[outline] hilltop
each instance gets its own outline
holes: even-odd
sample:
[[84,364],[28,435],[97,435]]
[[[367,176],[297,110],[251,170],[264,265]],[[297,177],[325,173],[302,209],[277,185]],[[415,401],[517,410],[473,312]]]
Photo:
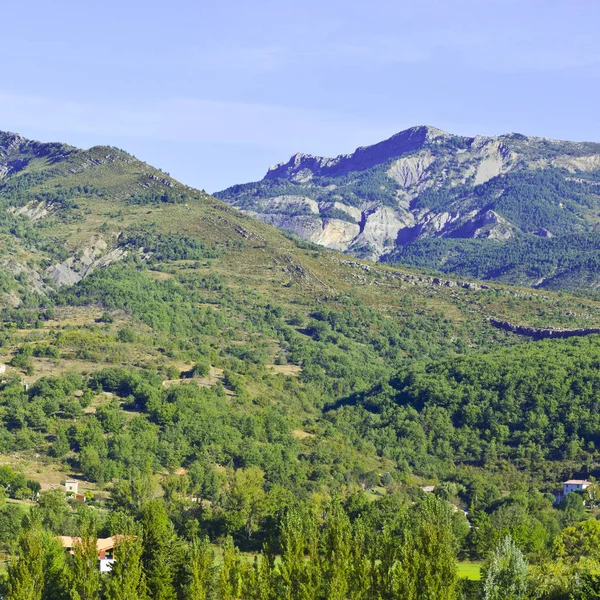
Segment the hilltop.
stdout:
[[290,160],[270,168],[262,181],[234,186],[215,195],[267,223],[292,232],[303,239],[362,258],[434,269],[445,273],[547,288],[594,288],[600,281],[598,217],[600,204],[600,144],[552,140],[518,134],[466,137],[449,134],[433,127],[421,126],[403,131],[382,142],[331,159],[296,153]]

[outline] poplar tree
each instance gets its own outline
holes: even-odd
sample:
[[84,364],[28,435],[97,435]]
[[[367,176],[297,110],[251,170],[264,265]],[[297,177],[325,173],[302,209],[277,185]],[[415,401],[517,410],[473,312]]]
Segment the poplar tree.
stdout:
[[409,523],[400,550],[400,558],[397,575],[398,587],[397,594],[405,600],[451,600],[456,597],[457,567],[456,555],[457,549],[452,529],[451,512],[448,503],[429,495],[419,507]]
[[206,536],[201,541],[195,536],[190,547],[189,555],[190,575],[189,586],[187,592],[187,597],[190,600],[207,600],[212,590],[212,574],[214,558],[214,553]]
[[96,527],[95,523],[91,515],[84,513],[82,516],[82,522],[80,526],[81,537],[75,544],[73,550],[73,557],[71,573],[71,596],[72,600],[99,600],[101,587],[100,576],[98,565],[98,557]]
[[370,597],[370,593],[372,589],[373,571],[375,564],[371,559],[369,555],[367,541],[367,529],[363,519],[359,518],[354,523],[351,542],[350,554],[349,591],[349,598],[352,600],[366,600]]
[[520,600],[525,598],[527,592],[528,572],[528,563],[520,550],[510,536],[506,536],[500,542],[492,554],[484,568],[484,600]]
[[7,600],[41,600],[44,587],[44,553],[43,534],[40,521],[35,513],[26,518],[25,525],[21,532],[18,545],[18,559],[8,567]]
[[164,504],[161,500],[155,499],[147,502],[143,510],[143,518],[142,522],[144,535],[142,560],[147,583],[149,596],[154,600],[175,600],[176,594],[174,587],[174,569],[175,535],[172,524],[168,517]]
[[243,566],[239,551],[235,546],[231,536],[227,536],[223,544],[223,562],[220,574],[218,588],[220,600],[236,600],[241,597],[243,576]]
[[[318,541],[313,518],[307,514],[302,514],[295,510],[290,510],[284,517],[281,527],[281,563],[279,567],[279,597],[283,600],[308,600],[315,597],[319,586],[317,567],[318,557]],[[305,559],[308,553],[308,560]]]
[[110,573],[107,578],[105,600],[148,600],[146,580],[142,565],[143,546],[140,537],[131,532],[119,538],[113,553],[114,562]]
[[67,554],[60,540],[50,532],[43,531],[44,561],[44,583],[42,595],[42,600],[68,600],[70,597],[70,592],[69,571],[67,563]]
[[323,575],[325,591],[325,595],[328,600],[346,600],[348,592],[348,579],[351,569],[351,525],[348,517],[337,500],[331,504],[322,534],[323,562]]
[[264,549],[260,557],[256,556],[252,568],[247,570],[244,577],[243,586],[243,596],[244,600],[279,600],[274,585],[273,577],[274,571],[274,557],[268,550]]

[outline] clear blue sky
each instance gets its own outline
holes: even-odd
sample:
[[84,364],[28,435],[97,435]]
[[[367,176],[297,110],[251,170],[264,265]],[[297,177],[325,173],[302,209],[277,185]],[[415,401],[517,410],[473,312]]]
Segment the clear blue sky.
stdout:
[[458,134],[498,134],[512,131],[565,139],[600,141],[599,103],[600,91],[600,1],[594,0],[305,0],[298,2],[259,0],[182,1],[128,0],[31,0],[3,3],[0,96],[0,127],[35,139],[63,141],[85,147],[103,143],[122,147],[185,182],[212,192],[233,184],[262,178],[268,166],[286,159],[295,151],[334,156],[376,142],[414,124],[430,124]]

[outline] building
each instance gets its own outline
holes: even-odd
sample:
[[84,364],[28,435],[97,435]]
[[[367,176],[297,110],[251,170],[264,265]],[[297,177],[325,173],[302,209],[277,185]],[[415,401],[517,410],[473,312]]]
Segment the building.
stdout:
[[576,491],[582,491],[592,485],[592,483],[586,480],[577,480],[573,479],[567,481],[563,483],[563,496],[571,492]]
[[0,375],[4,374],[6,371],[6,365],[0,363]]
[[99,561],[99,569],[101,573],[109,573],[112,569],[113,565],[116,561],[112,558],[103,558],[105,559],[100,558]]
[[553,493],[555,497],[555,504],[561,502],[569,493],[574,492],[579,492],[583,491],[592,485],[592,482],[585,480],[579,480],[571,479],[563,483],[563,487],[562,491],[558,491]]
[[65,482],[65,489],[67,493],[72,493],[76,495],[78,494],[78,481],[76,480],[68,480],[66,481]]
[[[112,557],[112,553],[115,547],[122,538],[116,536],[112,536],[108,538],[101,538],[97,539],[96,546],[98,557],[98,568],[101,573],[107,573],[111,571],[115,561]],[[59,538],[64,548],[73,554],[74,550],[74,547],[82,541],[80,537],[61,536]]]

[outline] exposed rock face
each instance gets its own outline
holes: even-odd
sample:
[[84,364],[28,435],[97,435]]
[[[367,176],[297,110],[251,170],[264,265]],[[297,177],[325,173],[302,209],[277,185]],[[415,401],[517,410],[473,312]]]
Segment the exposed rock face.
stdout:
[[419,148],[425,143],[441,137],[451,137],[446,133],[436,128],[425,126],[420,126],[403,131],[384,141],[374,145],[358,148],[354,153],[331,158],[318,157],[301,153],[294,155],[287,163],[283,163],[270,167],[265,177],[266,180],[297,177],[299,181],[307,181],[314,176],[338,177],[354,171],[362,171],[385,162],[392,158],[406,154]]
[[[480,199],[477,191],[494,179],[519,169],[554,167],[576,172],[600,170],[600,145],[556,142],[514,134],[496,137],[477,136],[472,138],[453,136],[433,127],[421,126],[409,129],[373,146],[358,148],[354,153],[328,158],[298,153],[285,162],[270,168],[262,181],[244,186],[244,191],[232,188],[216,195],[263,221],[294,233],[303,239],[355,255],[376,260],[382,258],[397,246],[402,246],[423,238],[433,237],[483,239],[505,241],[515,236],[519,227]],[[288,185],[291,193],[276,193]]]
[[388,170],[388,174],[395,180],[405,189],[415,188],[425,180],[425,173],[435,160],[434,156],[430,153],[425,152],[420,155],[400,158],[394,162]]
[[33,221],[38,221],[44,219],[52,209],[52,205],[46,202],[31,202],[19,208],[10,207],[8,210],[17,216],[24,216]]
[[128,252],[125,248],[119,247],[107,252],[108,246],[105,240],[101,237],[96,240],[92,240],[91,245],[82,249],[81,251],[62,262],[48,267],[45,272],[45,276],[49,279],[51,279],[56,287],[72,285],[77,283],[96,269],[105,267],[124,258]]
[[[404,246],[423,241],[419,248],[466,247],[455,239],[478,239],[487,245],[522,240],[524,236],[543,238],[592,231],[600,204],[600,143],[568,142],[511,134],[494,137],[459,137],[425,125],[403,131],[380,143],[332,158],[297,153],[285,162],[270,168],[262,181],[232,188],[215,195],[263,221],[294,233],[303,239],[354,255],[375,260],[394,260]],[[542,179],[555,177],[541,192],[537,186],[541,178],[535,174],[550,170]],[[587,196],[577,205],[572,204],[578,192],[573,186],[579,186]],[[442,268],[449,254],[441,253],[433,259]],[[418,249],[411,260],[427,262],[427,257]],[[432,238],[446,238],[447,242],[435,245]]]

